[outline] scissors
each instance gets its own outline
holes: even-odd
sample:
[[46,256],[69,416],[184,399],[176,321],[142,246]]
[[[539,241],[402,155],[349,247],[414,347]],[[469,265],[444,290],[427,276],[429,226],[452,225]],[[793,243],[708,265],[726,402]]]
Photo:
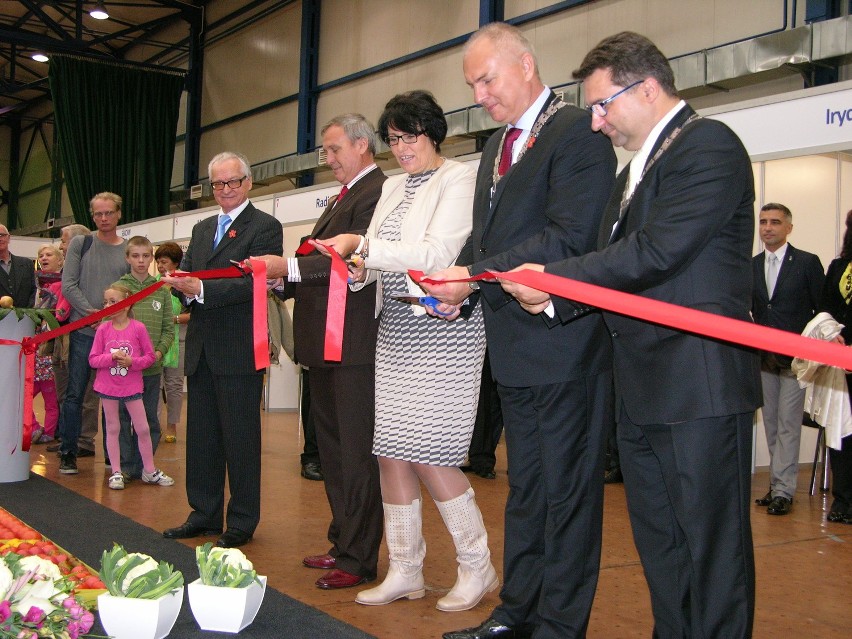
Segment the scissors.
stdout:
[[433,296],[419,296],[406,293],[391,293],[390,296],[399,301],[406,303],[419,305],[431,308],[437,315],[444,316],[451,315],[453,311],[443,312],[438,309],[438,305],[442,302]]

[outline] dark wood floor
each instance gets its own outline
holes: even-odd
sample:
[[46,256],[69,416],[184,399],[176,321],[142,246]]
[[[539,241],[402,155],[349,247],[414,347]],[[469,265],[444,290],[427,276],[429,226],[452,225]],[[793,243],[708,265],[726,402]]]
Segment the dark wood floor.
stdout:
[[[433,504],[424,501],[424,533],[429,547],[424,570],[427,586],[427,597],[416,601],[399,601],[382,607],[367,607],[354,603],[355,590],[321,591],[312,584],[323,572],[301,567],[302,556],[325,552],[329,512],[322,483],[304,480],[299,476],[300,431],[294,413],[263,413],[263,516],[253,542],[244,549],[261,574],[267,574],[270,586],[381,638],[434,639],[445,631],[478,624],[497,602],[496,591],[488,595],[473,611],[446,614],[435,609],[435,603],[454,583],[456,568],[453,544]],[[757,601],[755,638],[825,638],[850,636],[850,605],[852,589],[852,526],[825,522],[829,498],[821,494],[811,497],[806,493],[811,473],[803,468],[792,514],[776,518],[754,505],[752,518],[757,571]],[[624,639],[651,637],[652,624],[648,592],[632,539],[622,485],[606,486],[603,552],[598,589],[588,634],[591,638]],[[161,444],[156,463],[178,483],[169,489],[133,482],[122,492],[107,489],[102,453],[79,461],[79,476],[59,476],[57,456],[45,452],[43,445],[32,448],[32,470],[157,530],[183,523],[188,512],[183,488],[185,471],[183,431],[177,444]],[[500,444],[497,480],[471,479],[488,528],[495,567],[502,572],[503,508],[507,491],[505,451]],[[754,476],[753,496],[764,494],[768,481],[765,472]],[[388,564],[383,546],[379,570],[382,576]]]

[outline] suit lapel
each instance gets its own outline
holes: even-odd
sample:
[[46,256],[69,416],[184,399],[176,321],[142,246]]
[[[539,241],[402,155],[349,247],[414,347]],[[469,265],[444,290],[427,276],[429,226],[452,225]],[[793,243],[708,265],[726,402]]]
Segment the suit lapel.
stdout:
[[792,246],[788,244],[784,259],[779,265],[779,270],[776,281],[775,290],[779,290],[779,286],[788,278],[792,270],[792,265],[796,258],[795,254],[795,250]]
[[[238,239],[241,233],[249,226],[253,212],[253,208],[250,203],[237,217],[230,226],[216,248],[211,251],[211,258],[214,258],[222,252],[228,250]],[[211,247],[215,236],[216,229],[218,225],[218,215],[213,227],[214,231],[209,244]]]

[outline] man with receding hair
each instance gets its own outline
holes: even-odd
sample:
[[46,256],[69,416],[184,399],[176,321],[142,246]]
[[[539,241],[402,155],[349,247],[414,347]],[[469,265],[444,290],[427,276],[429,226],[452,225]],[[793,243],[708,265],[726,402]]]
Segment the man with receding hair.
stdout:
[[[753,412],[761,403],[759,360],[753,350],[611,313],[604,314],[613,342],[618,446],[634,538],[649,586],[656,638],[747,638],[752,634],[755,590],[750,508]],[[518,268],[545,272],[749,322],[752,298],[751,252],[754,230],[754,187],[750,158],[737,136],[722,122],[700,118],[677,94],[670,64],[654,43],[637,33],[625,32],[604,39],[587,55],[573,77],[581,81],[594,129],[607,135],[614,145],[636,153],[618,178],[600,230],[597,252],[549,264],[522,264]],[[502,287],[532,313],[552,313],[554,322],[572,323],[577,303],[506,281]]]
[[[549,327],[546,322],[527,313],[494,283],[483,283],[479,292],[484,310],[490,363],[498,389],[504,421],[510,490],[505,515],[504,583],[500,593],[501,603],[480,626],[443,635],[451,639],[534,636],[561,639],[584,636],[597,582],[600,555],[603,489],[604,427],[611,419],[611,358],[608,336],[599,313],[590,313],[570,324]],[[603,209],[613,184],[616,164],[611,144],[591,130],[589,113],[561,101],[541,80],[533,48],[517,28],[497,22],[477,31],[465,46],[462,70],[476,100],[502,126],[487,142],[480,161],[475,189],[472,234],[457,263],[434,277],[452,279],[491,270],[504,271],[526,261],[556,260],[593,251]],[[435,286],[435,291],[455,303],[472,293],[467,284]]]

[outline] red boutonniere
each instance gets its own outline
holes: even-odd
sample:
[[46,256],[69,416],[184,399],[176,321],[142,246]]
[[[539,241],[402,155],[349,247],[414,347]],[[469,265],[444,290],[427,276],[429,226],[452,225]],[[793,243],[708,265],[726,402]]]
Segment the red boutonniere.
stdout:
[[537,139],[538,138],[534,136],[530,136],[526,144],[526,146],[527,150],[528,150],[532,149]]
[[238,235],[237,234],[236,230],[229,230],[228,232],[228,236],[231,238],[234,238]]

